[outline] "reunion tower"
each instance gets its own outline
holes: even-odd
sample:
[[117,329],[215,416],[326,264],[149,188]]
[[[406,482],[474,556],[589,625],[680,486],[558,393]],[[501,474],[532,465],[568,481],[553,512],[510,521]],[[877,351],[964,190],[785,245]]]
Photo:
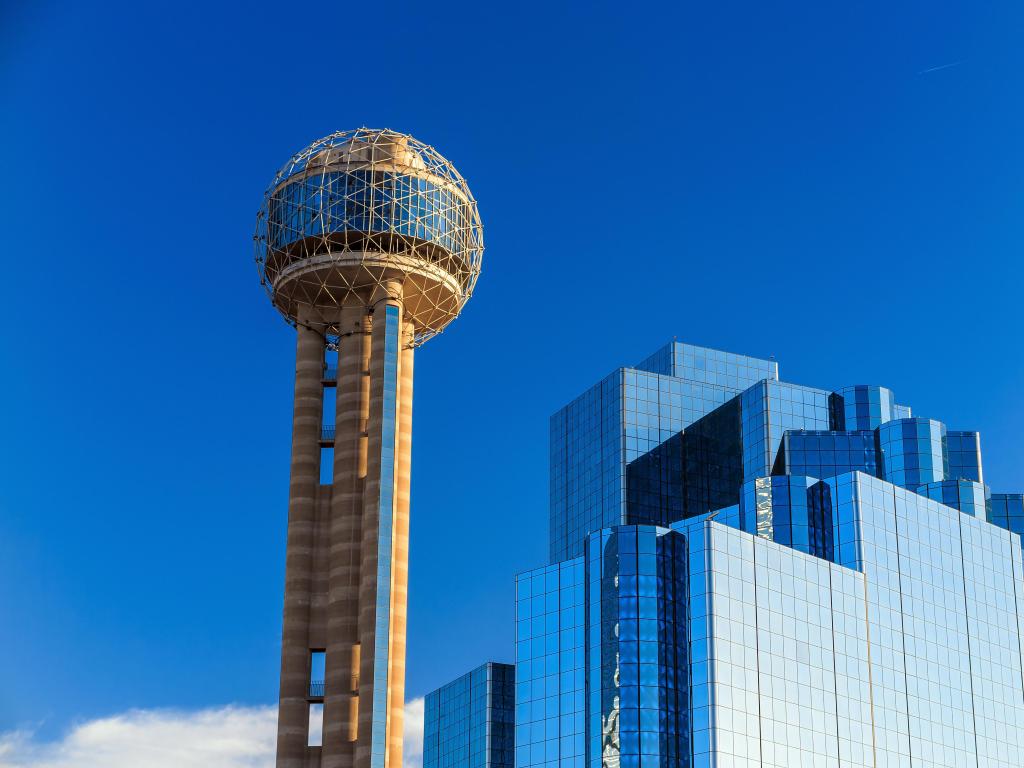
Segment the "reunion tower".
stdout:
[[[483,239],[477,205],[460,173],[433,148],[397,132],[363,128],[329,135],[296,154],[274,177],[259,213],[255,241],[260,278],[275,307],[297,330],[297,341],[277,756],[277,768],[402,768],[414,349],[454,321],[471,295],[482,265]],[[321,747],[310,740],[310,712],[317,718],[323,708]],[[325,388],[336,387],[334,412],[325,414]],[[321,456],[328,457],[333,447],[333,467],[321,467]]]

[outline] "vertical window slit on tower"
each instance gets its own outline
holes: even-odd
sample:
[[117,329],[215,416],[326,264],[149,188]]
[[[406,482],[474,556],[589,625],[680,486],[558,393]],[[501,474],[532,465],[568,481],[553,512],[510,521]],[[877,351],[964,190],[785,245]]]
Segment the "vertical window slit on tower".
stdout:
[[309,703],[309,718],[307,746],[314,747],[318,747],[322,746],[323,725],[323,703]]
[[319,650],[315,649],[310,651],[309,676],[309,692],[308,694],[310,698],[322,698],[324,695],[325,677],[325,666],[326,654],[324,650]]
[[[329,346],[325,351],[323,380],[326,382],[333,382],[337,380],[338,358],[338,354],[336,349],[331,349]],[[337,342],[334,343],[336,347]]]
[[321,423],[325,428],[334,426],[336,413],[336,395],[337,391],[335,387],[325,387],[323,391],[323,396],[322,400],[323,406]]
[[334,448],[322,446],[320,456],[320,484],[324,485],[331,484],[333,480]]

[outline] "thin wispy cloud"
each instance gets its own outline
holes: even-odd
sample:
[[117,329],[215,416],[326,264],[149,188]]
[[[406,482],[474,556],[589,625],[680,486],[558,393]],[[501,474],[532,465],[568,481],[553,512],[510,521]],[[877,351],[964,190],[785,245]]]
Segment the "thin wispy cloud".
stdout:
[[[76,725],[60,738],[52,741],[40,740],[30,728],[0,733],[0,768],[188,768],[274,768],[277,713],[274,706],[252,707],[229,706],[195,711],[163,710],[133,710],[114,716],[92,720]],[[404,768],[422,768],[423,698],[406,703]]]
[[917,74],[921,75],[939,71],[955,67],[964,63],[964,60],[959,60],[957,61],[928,68],[927,68],[918,72]]

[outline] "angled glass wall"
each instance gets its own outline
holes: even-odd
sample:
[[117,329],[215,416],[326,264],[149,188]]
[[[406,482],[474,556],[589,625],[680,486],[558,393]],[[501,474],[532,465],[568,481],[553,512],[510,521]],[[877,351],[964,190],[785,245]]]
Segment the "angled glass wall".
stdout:
[[824,431],[829,429],[829,392],[776,381],[762,381],[743,392],[741,396],[742,419],[743,475],[746,480],[781,472],[783,463],[782,450],[783,435],[788,430],[807,430]]
[[489,662],[425,696],[424,707],[423,768],[512,768],[514,761],[514,729],[515,669],[513,665]]
[[[618,476],[625,487],[623,493],[628,502],[620,511],[619,524],[665,524],[682,516],[682,440],[681,435],[685,429],[738,394],[736,390],[724,386],[626,369],[623,373],[622,430],[624,461]],[[581,554],[587,531],[579,529],[572,554]]]
[[743,487],[738,508],[740,529],[808,554],[830,560],[834,558],[832,501],[830,485],[811,477],[795,476],[771,476],[748,481]]
[[516,669],[515,768],[584,768],[586,752],[585,699],[585,586],[584,559],[580,557],[518,575],[516,582]]
[[874,475],[879,473],[875,431],[864,431],[846,432],[801,430],[786,432],[783,439],[783,473],[793,475],[802,475],[824,479],[853,471],[859,471]]
[[670,342],[634,367],[639,370],[683,379],[695,383],[706,383],[741,391],[764,379],[778,379],[778,364],[773,360],[766,360],[680,342]]
[[[610,768],[748,766],[987,766],[1007,768],[1024,764],[1024,568],[1020,537],[943,504],[864,473],[847,473],[824,483],[809,478],[771,477],[748,483],[740,506],[674,523],[671,530],[650,526],[620,526],[591,535],[583,557],[521,575],[517,582],[517,766]],[[749,516],[747,490],[769,503],[772,516],[791,520],[802,499],[823,509],[816,526],[832,528],[831,558],[798,551],[802,539],[776,523],[754,535],[734,527]],[[1024,520],[1024,496],[1011,501]]]
[[834,429],[841,431],[871,431],[886,422],[898,418],[895,397],[891,390],[885,387],[866,385],[857,385],[842,388],[833,394],[831,401]]
[[948,469],[947,478],[951,480],[967,480],[979,483],[984,483],[981,458],[980,433],[972,431],[960,431],[948,430],[946,438],[948,461]]
[[1024,532],[1024,494],[986,494],[978,433],[949,430],[939,421],[915,418],[883,387],[857,386],[828,391],[779,382],[774,361],[741,362],[724,354],[673,342],[633,369],[622,369],[552,419],[552,558],[566,561],[521,576],[517,584],[517,766],[553,768],[830,766],[983,766],[1001,768],[1024,765],[1024,552],[1018,532]]
[[895,485],[911,489],[947,478],[949,467],[946,444],[946,426],[939,421],[917,417],[890,421],[877,429],[881,476]]
[[714,519],[696,523],[684,521],[673,527],[685,533],[689,552],[693,671],[693,767],[704,768],[723,766],[815,766],[868,768],[875,766],[870,687],[870,644],[864,599],[865,579],[860,573],[727,526]]
[[603,527],[620,524],[666,524],[687,514],[681,467],[684,429],[740,394],[757,377],[777,378],[777,363],[673,342],[635,369],[621,368],[553,415],[550,425],[550,561],[554,562],[581,555],[587,534]]
[[[735,397],[687,427],[682,435],[682,503],[680,511],[670,522],[710,512],[738,502],[739,489],[743,481],[743,457],[741,437],[741,417],[740,398]],[[633,463],[639,465],[641,460]]]
[[918,494],[934,500],[972,516],[982,520],[988,520],[988,501],[989,491],[987,487],[979,483],[966,480],[946,480],[926,484],[915,489]]
[[994,524],[1014,533],[1024,535],[1024,494],[992,494],[990,498],[989,511],[989,520]]
[[[711,706],[708,765],[739,764],[862,766],[892,765],[993,766],[1008,768],[1024,760],[1024,599],[1021,538],[939,502],[862,473],[849,473],[829,482],[834,511],[836,565],[755,540],[753,553],[741,537],[732,548],[715,540],[745,535],[726,532],[725,520],[741,520],[735,510],[725,510],[695,527],[684,521],[673,526],[691,538],[702,525],[711,539],[704,557],[708,565],[713,629],[710,654]],[[742,609],[748,584],[755,585],[750,614]],[[816,587],[801,583],[823,568]],[[814,660],[810,671],[798,669],[806,659]],[[810,638],[812,647],[800,649],[800,641]],[[831,689],[832,676],[842,674]]]
[[867,617],[873,652],[871,677],[876,760],[878,765],[981,765],[1006,767],[1024,764],[1024,680],[1021,663],[1023,603],[1017,600],[1024,583],[1020,566],[1020,538],[938,502],[859,472],[833,480],[836,521],[836,550],[840,563],[865,574]]
[[680,535],[650,526],[625,526],[594,533],[588,541],[586,560],[587,593],[588,723],[590,768],[603,768],[610,765],[637,768],[643,765],[688,766],[690,757],[687,580],[687,559],[684,539]]
[[[557,562],[582,553],[583,541],[590,531],[623,522],[625,490],[624,465],[625,404],[623,397],[623,371],[619,369],[552,416],[550,424],[550,560]],[[635,410],[630,417],[637,418]]]

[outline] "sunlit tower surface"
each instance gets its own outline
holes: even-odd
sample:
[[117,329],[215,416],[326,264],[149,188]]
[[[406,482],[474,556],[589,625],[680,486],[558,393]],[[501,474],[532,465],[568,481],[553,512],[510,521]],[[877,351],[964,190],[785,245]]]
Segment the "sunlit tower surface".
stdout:
[[[437,151],[406,134],[363,128],[325,136],[294,156],[274,177],[259,213],[255,238],[259,276],[275,307],[297,330],[297,342],[277,759],[278,768],[401,768],[402,758],[408,556],[413,360],[414,349],[454,321],[471,295],[481,267],[483,239],[477,206],[463,177]],[[310,713],[318,714],[323,707],[322,747],[310,745]],[[336,387],[334,413],[325,413],[325,388]],[[333,467],[320,468],[333,449]]]

